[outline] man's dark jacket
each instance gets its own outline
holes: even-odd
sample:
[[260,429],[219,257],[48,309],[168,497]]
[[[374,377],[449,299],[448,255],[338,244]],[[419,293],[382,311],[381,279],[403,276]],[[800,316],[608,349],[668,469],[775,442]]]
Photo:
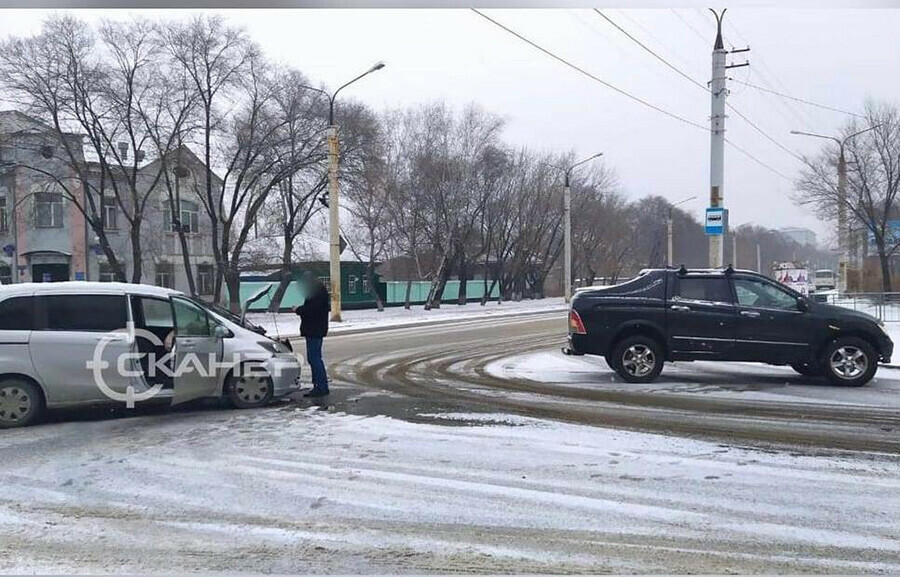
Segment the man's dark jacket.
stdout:
[[328,331],[329,315],[331,308],[329,295],[323,283],[315,279],[312,284],[310,294],[305,299],[304,304],[297,308],[297,313],[300,317],[301,321],[301,336],[306,337],[325,337]]

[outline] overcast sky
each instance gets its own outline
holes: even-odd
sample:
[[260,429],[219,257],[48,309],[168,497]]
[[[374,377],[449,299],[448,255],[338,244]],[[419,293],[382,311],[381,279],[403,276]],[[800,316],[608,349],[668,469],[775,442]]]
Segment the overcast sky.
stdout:
[[[240,10],[221,13],[246,28],[271,57],[299,68],[311,78],[334,88],[382,59],[388,66],[343,92],[378,109],[444,100],[460,107],[473,101],[507,119],[506,141],[544,150],[573,150],[582,157],[602,150],[605,162],[616,168],[625,193],[632,198],[656,193],[675,201],[694,195],[699,198],[685,206],[700,217],[709,195],[709,133],[679,122],[632,101],[562,65],[468,10]],[[733,78],[845,110],[860,111],[866,98],[896,102],[900,87],[900,10],[853,9],[793,10],[734,8],[726,13],[724,34],[726,47],[751,47],[751,53],[733,55],[731,62],[750,60],[752,66],[729,71]],[[610,83],[693,122],[708,126],[709,95],[653,58],[591,10],[485,10],[486,14]],[[706,9],[602,10],[609,18],[703,85],[708,81],[715,20]],[[824,236],[832,236],[827,226],[790,201],[792,183],[727,146],[725,200],[733,224],[752,222],[774,227],[807,226]],[[788,134],[791,129],[832,134],[851,117],[785,100],[733,82],[729,102],[780,143],[798,153],[813,153],[821,142]],[[778,172],[793,179],[800,163],[732,113],[727,122],[727,137]],[[0,10],[0,34],[34,33],[48,12],[37,10]],[[85,18],[127,17],[127,11],[80,11]],[[148,15],[173,18],[173,11],[144,11]]]

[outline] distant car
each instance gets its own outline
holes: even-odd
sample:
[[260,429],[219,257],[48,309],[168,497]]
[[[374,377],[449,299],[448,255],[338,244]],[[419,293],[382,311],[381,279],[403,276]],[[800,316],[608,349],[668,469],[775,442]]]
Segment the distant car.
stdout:
[[[266,406],[272,399],[298,390],[301,365],[286,344],[267,338],[208,305],[176,291],[146,284],[76,282],[12,284],[0,287],[0,428],[28,425],[38,419],[45,408],[74,407],[119,401],[129,393],[180,403],[199,398],[225,398],[238,409]],[[194,365],[192,370],[166,372],[149,363],[149,359],[168,359],[172,368]],[[88,361],[99,361],[102,382],[88,365]]]
[[814,276],[814,284],[816,293],[817,292],[836,289],[836,276],[832,270],[828,269],[820,269],[815,271]]
[[890,362],[893,344],[882,324],[872,316],[845,308],[812,302],[806,297],[766,277],[750,271],[721,270],[649,269],[629,282],[615,286],[580,290],[572,300],[569,319],[567,354],[601,355],[624,380],[637,383],[653,381],[662,371],[664,361],[716,360],[721,361],[748,361],[791,366],[802,375],[812,377],[825,376],[833,383],[851,386],[862,386],[874,376],[879,361]]

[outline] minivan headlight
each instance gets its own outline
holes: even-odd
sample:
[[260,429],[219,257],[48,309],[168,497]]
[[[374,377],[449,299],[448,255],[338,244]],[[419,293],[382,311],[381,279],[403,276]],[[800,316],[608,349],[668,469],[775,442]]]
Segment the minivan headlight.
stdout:
[[275,341],[258,341],[258,344],[265,349],[274,354],[286,353],[290,353],[291,351],[285,344]]

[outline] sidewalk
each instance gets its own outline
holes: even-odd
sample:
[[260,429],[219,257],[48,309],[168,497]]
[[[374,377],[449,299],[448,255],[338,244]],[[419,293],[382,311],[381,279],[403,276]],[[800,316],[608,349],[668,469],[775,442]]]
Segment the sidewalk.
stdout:
[[[483,306],[476,302],[471,302],[465,305],[449,304],[442,304],[441,308],[427,311],[420,304],[408,310],[402,307],[390,307],[381,312],[376,309],[348,310],[342,312],[343,319],[342,323],[331,323],[328,334],[338,334],[385,328],[398,328],[423,324],[451,322],[461,320],[490,317],[499,317],[555,311],[563,312],[567,309],[562,297],[533,300],[510,301],[499,304],[495,301],[489,302]],[[265,328],[269,336],[293,337],[299,335],[299,319],[294,313],[248,313],[248,320]]]

